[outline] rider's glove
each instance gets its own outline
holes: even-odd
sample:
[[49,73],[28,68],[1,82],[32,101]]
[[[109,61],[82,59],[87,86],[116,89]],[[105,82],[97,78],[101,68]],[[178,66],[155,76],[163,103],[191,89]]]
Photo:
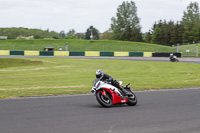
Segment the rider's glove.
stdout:
[[108,79],[106,79],[105,82],[109,84],[111,84],[111,81]]
[[91,90],[91,93],[94,93],[96,89],[96,88],[93,87]]

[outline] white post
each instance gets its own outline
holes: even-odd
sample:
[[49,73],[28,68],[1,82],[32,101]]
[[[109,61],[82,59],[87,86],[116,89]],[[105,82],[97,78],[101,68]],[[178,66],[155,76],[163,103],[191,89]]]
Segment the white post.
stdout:
[[90,38],[92,42],[93,40],[93,29],[92,28],[90,29],[91,33]]
[[177,44],[177,54],[179,51],[179,44]]
[[198,43],[196,43],[196,57],[198,57]]
[[68,51],[68,43],[67,41],[65,48],[66,51]]

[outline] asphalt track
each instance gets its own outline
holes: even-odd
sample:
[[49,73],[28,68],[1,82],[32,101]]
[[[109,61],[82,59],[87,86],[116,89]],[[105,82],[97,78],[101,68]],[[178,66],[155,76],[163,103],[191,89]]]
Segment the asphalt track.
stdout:
[[[58,96],[44,97],[19,98],[13,99],[0,99],[0,133],[200,133],[200,88],[188,88],[186,89],[177,89],[154,91],[135,92],[138,98],[138,104],[133,107],[126,105],[116,105],[111,108],[104,108],[100,106],[93,95]],[[107,59],[137,60],[150,61],[156,61],[169,62],[169,58],[162,58],[126,57],[108,57]],[[179,58],[180,62],[189,63],[200,63],[199,58]],[[72,58],[87,58],[92,59],[94,58],[103,59],[106,57],[69,57]],[[33,57],[19,56],[8,56],[14,58],[31,58]]]
[[[9,56],[4,55],[0,55],[0,58],[71,58],[88,59],[113,59],[124,60],[141,61],[151,61],[166,62],[170,62],[168,57],[107,57],[101,56],[97,57],[83,56],[23,56],[7,55]],[[189,58],[183,57],[185,58],[178,58],[180,62],[185,63],[195,63],[200,64],[200,58]]]
[[152,91],[136,92],[138,99],[138,105],[134,106],[122,105],[116,105],[110,108],[104,108],[100,106],[93,95],[60,96],[28,98],[6,99],[0,100],[0,132],[3,133],[200,133],[200,88],[190,88],[188,89],[178,89],[170,90]]

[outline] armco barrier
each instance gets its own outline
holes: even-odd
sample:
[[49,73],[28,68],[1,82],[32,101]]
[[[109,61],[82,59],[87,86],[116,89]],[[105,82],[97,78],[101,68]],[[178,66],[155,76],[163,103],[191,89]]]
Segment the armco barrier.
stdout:
[[10,55],[10,51],[8,50],[0,50],[0,55]]
[[[169,57],[171,53],[163,52],[159,52],[161,53],[154,53],[153,52],[152,57]],[[178,57],[181,57],[181,53],[172,53]]]
[[132,57],[130,56],[137,57],[143,57],[143,52],[129,52],[129,56]]
[[69,56],[69,51],[54,51],[54,56]]
[[143,57],[152,57],[152,52],[144,52],[143,55]]
[[40,56],[53,56],[54,54],[54,52],[52,51],[40,51]]
[[69,56],[85,56],[85,52],[79,52],[71,51],[70,53],[69,51]]
[[100,56],[100,52],[98,51],[85,51],[85,56]]
[[100,56],[114,56],[114,52],[100,52]]
[[24,55],[24,51],[10,51],[10,55]]
[[24,55],[27,56],[39,56],[40,55],[39,51],[24,51]]
[[129,56],[129,52],[114,52],[114,56],[122,56],[120,57],[124,56],[123,57]]
[[[84,51],[86,52],[80,51],[62,51],[16,51],[4,50],[0,50],[0,55],[17,55],[34,56],[112,56],[131,57],[169,57],[169,56],[171,53],[169,52],[162,52],[158,53],[148,52],[108,52],[90,51]],[[181,57],[181,53],[173,53],[175,55],[178,57]]]

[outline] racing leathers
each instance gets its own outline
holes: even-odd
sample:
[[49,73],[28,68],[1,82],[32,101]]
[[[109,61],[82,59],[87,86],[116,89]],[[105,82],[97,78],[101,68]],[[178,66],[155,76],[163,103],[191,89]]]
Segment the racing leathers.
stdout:
[[102,81],[106,81],[110,83],[112,85],[116,87],[121,90],[124,94],[128,96],[132,96],[132,93],[131,93],[127,91],[121,86],[120,85],[115,79],[114,81],[114,78],[107,74],[104,74],[102,78],[99,79]]

